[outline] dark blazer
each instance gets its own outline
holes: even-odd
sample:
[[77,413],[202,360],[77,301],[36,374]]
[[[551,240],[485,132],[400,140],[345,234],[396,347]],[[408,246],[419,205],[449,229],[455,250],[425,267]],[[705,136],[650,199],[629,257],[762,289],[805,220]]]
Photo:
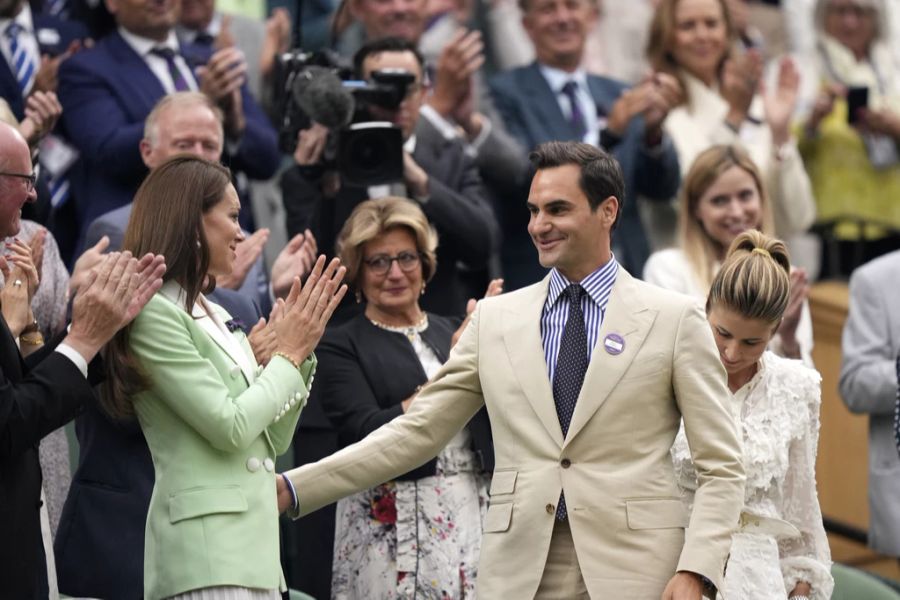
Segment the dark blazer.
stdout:
[[[429,200],[420,206],[437,231],[439,238],[437,254],[438,268],[422,299],[422,308],[443,315],[463,315],[467,299],[473,295],[462,281],[462,270],[485,270],[490,258],[494,233],[497,228],[495,218],[483,191],[477,168],[458,140],[447,140],[425,119],[420,118],[416,130],[416,145],[412,157],[429,176]],[[307,176],[298,166],[286,171],[281,181],[289,237],[309,227],[316,237],[320,251],[333,256],[338,234],[354,208],[368,198],[368,188],[343,185],[335,198],[323,198],[319,179]]]
[[[158,100],[165,95],[162,85],[140,56],[131,48],[118,32],[112,32],[92,48],[78,53],[62,63],[59,72],[59,97],[64,108],[63,123],[70,139],[81,152],[81,158],[74,169],[72,183],[82,230],[97,217],[129,202],[147,172],[139,151],[139,143],[143,136],[144,120]],[[244,171],[250,178],[267,179],[275,173],[280,163],[276,134],[268,120],[244,87],[241,94],[247,124],[235,153],[223,157],[223,161],[234,170]],[[209,49],[191,45],[182,45],[181,52],[187,63],[194,67],[204,64],[211,55]]]
[[[43,15],[32,12],[34,29],[41,55],[56,56],[63,53],[73,41],[86,38],[88,34],[84,26],[76,21],[65,21],[52,16]],[[8,102],[16,118],[20,120],[24,118],[24,102],[15,75],[6,60],[0,59],[0,96]]]
[[[143,578],[145,527],[150,499],[154,486],[155,472],[147,443],[136,420],[118,421],[107,416],[96,402],[89,402],[83,414],[76,419],[75,428],[79,446],[79,460],[63,509],[54,545],[59,591],[68,596],[117,599],[136,599],[144,597]],[[233,290],[216,290],[209,298],[225,308],[232,317],[242,320],[246,331],[260,318],[258,308]]]
[[[654,200],[667,201],[675,196],[681,178],[676,152],[670,140],[665,137],[660,147],[649,149],[644,146],[644,122],[638,118],[632,120],[621,141],[608,149],[620,164],[624,175],[626,195],[613,241],[613,247],[619,261],[630,272],[641,273],[649,252],[649,245],[641,222],[637,204],[638,196]],[[577,136],[571,124],[565,119],[553,92],[536,63],[498,74],[489,83],[497,110],[501,115],[510,133],[529,151],[541,143],[554,140],[575,140]],[[507,238],[504,250],[511,252],[506,258],[537,265],[536,252],[526,230],[528,213],[523,204],[513,202],[505,214],[503,226]],[[619,96],[627,89],[628,85],[606,78],[588,75],[588,84],[599,114],[608,115]],[[527,283],[532,283],[544,275],[546,271],[536,268]],[[521,186],[526,194],[530,177]]]
[[[320,403],[337,431],[339,446],[344,447],[359,441],[378,428],[403,413],[400,402],[413,395],[428,379],[413,348],[404,335],[379,328],[363,315],[359,315],[341,326],[327,331],[316,351],[319,360],[316,381],[309,403]],[[442,363],[448,359],[452,334],[460,324],[460,319],[445,318],[429,313],[429,326],[422,334],[423,341],[431,348]],[[485,473],[493,473],[494,459],[489,422],[486,410],[482,408],[467,425],[472,435],[474,450],[480,456]],[[399,477],[403,480],[412,480],[435,475],[436,458],[423,465]]]
[[0,597],[21,599],[45,598],[47,593],[46,565],[40,527],[41,487],[42,479],[37,446],[41,438],[73,419],[92,398],[91,386],[71,360],[53,350],[61,339],[61,335],[24,361],[4,320],[0,316],[0,590]]

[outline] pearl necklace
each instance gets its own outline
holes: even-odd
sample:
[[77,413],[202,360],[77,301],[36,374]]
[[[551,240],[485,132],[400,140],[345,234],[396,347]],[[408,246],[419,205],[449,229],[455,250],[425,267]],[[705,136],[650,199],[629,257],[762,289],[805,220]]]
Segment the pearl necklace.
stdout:
[[426,330],[428,326],[428,320],[427,313],[423,313],[422,319],[417,324],[405,326],[393,326],[382,323],[374,319],[366,317],[375,326],[381,329],[392,332],[404,334],[411,342],[417,337],[419,333]]

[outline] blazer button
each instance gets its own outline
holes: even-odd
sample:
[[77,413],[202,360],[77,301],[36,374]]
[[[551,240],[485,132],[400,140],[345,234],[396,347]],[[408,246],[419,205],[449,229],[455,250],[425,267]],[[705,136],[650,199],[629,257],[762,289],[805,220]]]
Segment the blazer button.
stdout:
[[546,512],[549,514],[555,514],[556,510],[555,506],[552,504],[547,503],[546,508]]
[[568,469],[571,465],[571,461],[567,458],[563,458],[560,463],[563,468]]
[[230,374],[232,378],[237,378],[239,375],[241,371],[239,366],[235,365],[230,370]]
[[294,395],[294,399],[297,401],[302,401],[303,399],[303,394],[299,392],[296,392]]
[[263,462],[263,465],[266,471],[270,472],[274,472],[275,465],[274,461],[270,458],[266,458]]
[[258,471],[262,465],[259,459],[255,457],[250,457],[247,461],[246,466],[249,471],[254,473]]

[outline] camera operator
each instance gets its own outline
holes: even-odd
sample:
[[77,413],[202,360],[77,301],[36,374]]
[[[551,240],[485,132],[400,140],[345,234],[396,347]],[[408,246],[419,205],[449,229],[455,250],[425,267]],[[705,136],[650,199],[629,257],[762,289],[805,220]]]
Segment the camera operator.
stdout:
[[395,110],[369,103],[366,108],[374,120],[389,121],[401,129],[403,140],[403,179],[387,185],[354,185],[342,180],[340,172],[320,166],[330,130],[317,123],[300,132],[294,157],[298,166],[285,172],[282,184],[289,236],[310,227],[324,252],[333,253],[335,240],[344,222],[356,205],[367,199],[391,195],[407,197],[418,203],[439,234],[440,242],[437,259],[441,267],[425,292],[421,303],[424,309],[442,315],[463,315],[467,298],[477,294],[467,280],[467,273],[486,271],[497,226],[493,214],[484,194],[476,167],[459,139],[448,139],[428,121],[418,117],[427,92],[424,82],[423,58],[412,43],[395,38],[385,38],[365,45],[354,57],[354,64],[360,79],[371,80],[373,72],[388,69],[410,72],[414,79],[406,89],[406,96]]

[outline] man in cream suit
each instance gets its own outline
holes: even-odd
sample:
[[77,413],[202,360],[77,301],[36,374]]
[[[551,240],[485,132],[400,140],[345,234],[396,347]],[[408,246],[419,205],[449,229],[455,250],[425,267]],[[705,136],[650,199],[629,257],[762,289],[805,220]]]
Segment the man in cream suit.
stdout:
[[[610,240],[624,192],[619,164],[598,148],[578,142],[551,142],[540,146],[530,157],[536,169],[528,200],[529,230],[543,265],[554,269],[541,283],[481,302],[443,369],[412,403],[409,411],[353,446],[284,475],[299,497],[293,514],[308,513],[349,493],[381,483],[433,457],[484,403],[492,424],[496,463],[485,522],[478,582],[480,599],[533,598],[701,599],[702,587],[720,584],[732,528],[737,522],[742,501],[744,476],[736,427],[727,405],[725,376],[704,314],[690,299],[654,288],[630,277],[611,254]],[[684,511],[674,479],[669,451],[682,417],[699,474],[699,488],[691,517]],[[279,498],[291,497],[287,487]]]

